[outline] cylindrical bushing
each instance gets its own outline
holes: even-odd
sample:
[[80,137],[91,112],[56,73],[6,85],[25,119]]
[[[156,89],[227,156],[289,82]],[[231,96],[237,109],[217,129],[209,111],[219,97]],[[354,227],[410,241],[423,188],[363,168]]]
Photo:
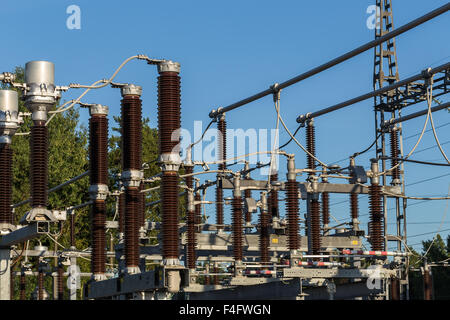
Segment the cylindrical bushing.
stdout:
[[53,63],[48,61],[31,61],[26,63],[25,68],[25,81],[28,85],[33,84],[41,85],[43,84],[48,86],[50,85],[54,85],[55,80],[54,76],[55,72],[55,67]]
[[287,198],[286,197],[287,216],[287,226],[288,246],[289,250],[296,250],[300,247],[299,226],[299,215],[298,192],[298,185],[297,181],[293,180],[288,180],[286,184],[286,192]]
[[95,200],[92,206],[91,217],[92,221],[91,222],[92,251],[91,268],[94,276],[104,274],[106,271],[106,205],[105,200]]
[[36,208],[40,207],[44,209],[47,205],[48,199],[48,129],[44,121],[34,121],[31,131],[30,148],[31,151],[30,160],[31,204],[32,208]]
[[11,206],[12,202],[12,150],[10,144],[1,143],[0,146],[0,211],[0,223],[13,224],[13,215]]
[[242,208],[242,198],[235,196],[232,201],[232,228],[233,250],[233,256],[235,261],[243,261],[243,241]]

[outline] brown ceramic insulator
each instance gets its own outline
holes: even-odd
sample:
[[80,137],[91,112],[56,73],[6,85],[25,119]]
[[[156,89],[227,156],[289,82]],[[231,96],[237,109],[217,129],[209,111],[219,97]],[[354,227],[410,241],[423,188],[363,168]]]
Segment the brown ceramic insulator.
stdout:
[[196,193],[194,199],[198,204],[195,205],[195,224],[197,225],[196,230],[196,232],[201,232],[201,229],[200,224],[202,223],[201,210],[201,205],[199,202],[201,201],[201,197],[199,193]]
[[243,261],[243,240],[242,207],[242,197],[234,197],[232,201],[232,229],[233,251],[233,256],[236,261]]
[[91,217],[91,224],[92,250],[91,269],[94,274],[101,274],[105,273],[106,269],[106,204],[104,200],[95,200],[92,206]]
[[[251,221],[252,217],[251,212],[247,211],[245,214],[245,222],[247,223],[251,223]],[[247,189],[245,190],[244,191],[244,197],[247,198],[251,198],[251,190]]]
[[57,294],[58,300],[64,300],[64,289],[63,285],[64,273],[64,269],[62,265],[60,264],[59,263],[57,270]]
[[[186,186],[190,189],[194,188],[193,187],[193,177],[192,175],[190,176],[186,176],[185,179]],[[192,174],[193,172],[193,166],[185,166],[185,174]]]
[[297,181],[293,180],[288,180],[285,185],[286,187],[286,198],[287,220],[288,250],[296,250],[300,247],[299,226],[299,214],[298,191],[298,185]]
[[141,170],[142,164],[142,110],[140,96],[130,95],[125,95],[122,100],[121,104],[122,146],[122,170]]
[[433,284],[432,275],[430,270],[424,270],[423,277],[423,284],[424,296],[424,300],[433,300]]
[[329,223],[330,214],[329,207],[329,193],[327,192],[323,192],[322,195],[322,224],[324,225],[328,225]]
[[[221,187],[217,186],[215,195],[216,197],[216,224],[219,225],[223,225],[224,223],[224,218],[223,195],[223,190]],[[223,227],[221,226],[217,226],[217,229],[223,229]]]
[[384,229],[382,209],[381,194],[381,186],[377,185],[369,185],[370,219],[370,241],[372,250],[378,251],[379,250],[384,250],[383,229]]
[[13,217],[11,205],[12,199],[12,150],[9,144],[0,144],[0,223],[6,223],[13,224]]
[[311,249],[311,254],[316,255],[320,253],[321,245],[320,222],[320,204],[318,200],[313,199],[310,203],[310,219],[311,217],[310,226],[311,230],[310,230],[312,250]]
[[358,201],[358,194],[356,193],[350,193],[350,211],[352,220],[354,219],[358,219],[359,214]]
[[206,275],[208,276],[205,276],[205,285],[210,285],[210,276]]
[[44,288],[44,276],[43,269],[42,271],[39,267],[38,278],[38,300],[43,300],[44,294],[43,296]]
[[90,168],[90,185],[104,184],[108,184],[108,156],[107,158],[108,150],[108,120],[106,115],[94,115],[90,118],[89,125],[89,146]]
[[[218,285],[219,283],[219,279],[218,275],[214,275],[213,278],[213,283],[214,285]],[[220,270],[216,267],[214,267],[213,270],[214,273],[218,273],[219,271]]]
[[393,167],[397,166],[396,168],[391,171],[392,175],[392,180],[399,180],[400,178],[400,169],[398,165],[399,150],[399,146],[397,130],[392,130],[390,133],[390,142],[391,162],[391,166]]
[[165,171],[162,176],[161,191],[162,209],[163,215],[162,219],[163,245],[163,259],[179,259],[178,226],[178,176],[177,172]]
[[193,211],[189,211],[188,210],[186,220],[187,218],[187,242],[186,247],[187,267],[190,269],[195,269],[196,259],[196,254],[195,249],[197,242],[196,236],[195,217],[195,212]]
[[398,278],[391,278],[390,285],[390,299],[393,300],[400,300],[400,282]]
[[19,285],[20,293],[20,300],[25,300],[26,298],[25,294],[26,292],[26,280],[25,273],[22,271],[20,275],[20,287]]
[[181,101],[180,94],[180,78],[176,72],[161,72],[158,78],[158,117],[159,139],[159,149],[160,153],[172,153],[175,147],[179,142],[179,134],[174,134],[174,131],[180,128],[180,120],[181,112],[180,105]]
[[124,231],[125,259],[126,267],[138,267],[139,263],[139,229],[137,213],[138,209],[139,199],[139,191],[137,187],[128,187],[125,191],[125,208]]
[[[268,203],[269,211],[272,217],[279,217],[279,207],[278,192],[277,190],[273,190],[269,192],[269,199]],[[270,179],[270,181],[278,181],[278,175],[276,172],[275,174],[271,174]]]
[[[316,155],[315,138],[315,128],[313,123],[310,123],[306,125],[306,140],[307,148],[308,152],[314,156]],[[311,156],[308,153],[307,158],[307,168],[312,170],[316,168],[315,159]]]
[[[217,142],[218,148],[218,155],[219,155],[218,159],[219,161],[224,160],[226,160],[226,147],[227,143],[226,130],[226,120],[222,118],[218,121],[217,127],[218,126],[218,138]],[[225,170],[226,168],[226,164],[224,163],[219,163],[218,168],[220,170]]]
[[269,247],[270,243],[269,228],[270,217],[268,213],[261,210],[260,215],[260,222],[259,220],[260,228],[259,242],[260,258],[260,262],[263,264],[269,263],[270,259],[269,258]]
[[119,217],[118,222],[119,220],[119,232],[122,233],[124,232],[125,216],[125,192],[122,192],[119,196],[119,200],[118,198],[119,204],[118,202]]
[[34,121],[34,124],[31,129],[30,148],[31,152],[30,159],[30,165],[31,201],[31,205],[33,208],[40,207],[46,207],[48,202],[48,190],[47,186],[48,182],[48,129],[45,125],[45,121]]

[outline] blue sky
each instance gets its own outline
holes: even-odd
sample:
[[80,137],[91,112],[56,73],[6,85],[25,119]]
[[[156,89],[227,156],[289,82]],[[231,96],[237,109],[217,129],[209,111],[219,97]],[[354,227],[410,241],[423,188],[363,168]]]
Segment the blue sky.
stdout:
[[[182,67],[182,127],[192,131],[194,121],[203,121],[205,127],[209,121],[208,114],[211,109],[229,104],[265,89],[276,82],[281,82],[335,57],[373,39],[374,31],[367,28],[366,21],[370,15],[365,11],[374,0],[324,1],[163,1],[102,1],[64,0],[19,1],[3,0],[0,11],[2,31],[2,49],[0,53],[0,72],[9,71],[31,60],[50,60],[56,64],[56,81],[59,86],[73,83],[90,84],[96,80],[109,77],[117,66],[127,57],[141,53],[157,58],[171,59],[180,62]],[[372,90],[373,51],[369,50],[353,59],[282,91],[281,114],[292,131],[296,128],[295,118],[300,114],[316,110]],[[317,155],[323,162],[329,163],[345,158],[369,145],[374,140],[373,100],[367,100],[346,109],[322,117],[316,121],[317,141]],[[448,13],[396,38],[400,78],[405,78],[429,66],[435,66],[449,61],[450,45],[445,36],[449,26],[450,18]],[[150,119],[150,126],[155,127],[157,122],[156,69],[140,61],[133,61],[126,66],[115,80],[119,82],[132,82],[143,86],[143,114]],[[412,196],[447,195],[450,180],[448,176],[416,184],[412,183],[447,174],[447,168],[406,164],[407,194]],[[227,114],[228,128],[274,128],[276,120],[271,96]],[[446,208],[446,201],[419,203],[408,201],[408,234],[413,235],[437,230]],[[398,27],[446,3],[440,0],[416,1],[393,0],[394,24]],[[112,115],[119,115],[120,95],[118,90],[106,88],[90,92],[83,100],[108,105]],[[68,30],[66,8],[73,3],[81,8],[81,30]],[[404,125],[404,137],[414,135],[421,130],[424,118],[410,121]],[[444,162],[437,148],[417,153],[416,159]],[[338,219],[348,216],[348,204],[332,205],[332,214]],[[297,167],[305,166],[305,155],[292,143],[285,150],[297,154]],[[436,127],[449,122],[449,113],[442,111],[435,114]],[[438,129],[439,139],[443,143],[450,140],[450,125]],[[427,133],[417,150],[435,145],[432,134]],[[75,98],[81,91],[73,90],[63,94],[63,101]],[[417,137],[405,139],[405,151],[410,151]],[[423,237],[412,237],[408,243],[415,244],[434,235],[430,234]],[[362,165],[368,165],[373,152],[357,160]],[[404,114],[424,109],[422,104],[409,107]],[[368,212],[367,201],[361,200],[361,215]],[[81,120],[86,124],[88,117],[87,110],[81,110]],[[281,129],[280,143],[286,142],[288,135]],[[450,228],[450,212],[441,229]],[[281,162],[280,176],[285,177],[285,164]],[[343,197],[335,196],[330,203],[342,201]],[[213,215],[214,207],[210,206],[206,210]],[[303,130],[298,139],[304,141]],[[367,215],[360,218],[366,224]],[[448,144],[443,147],[450,154]]]

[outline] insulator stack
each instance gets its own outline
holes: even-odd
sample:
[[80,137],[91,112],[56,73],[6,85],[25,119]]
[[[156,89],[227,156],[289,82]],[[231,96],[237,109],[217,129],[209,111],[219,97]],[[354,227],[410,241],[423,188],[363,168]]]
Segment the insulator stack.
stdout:
[[[226,128],[226,119],[225,121],[223,114],[222,116],[219,120],[217,125],[218,127],[218,147],[219,161],[226,160],[226,147],[227,143]],[[220,171],[221,170],[225,170],[226,168],[226,163],[219,163],[218,167]]]
[[106,204],[104,200],[95,200],[92,206],[91,222],[92,230],[92,250],[91,269],[94,275],[97,274],[104,274],[106,270],[106,246],[105,248],[106,240]]
[[159,146],[160,160],[163,173],[161,183],[162,221],[162,237],[163,257],[164,263],[171,264],[178,264],[179,254],[178,211],[178,171],[180,162],[178,146],[180,139],[181,112],[180,79],[178,74],[180,70],[179,64],[171,61],[165,61],[158,66],[159,77],[158,78],[158,112]]
[[[279,206],[278,195],[278,191],[272,189],[269,194],[269,204],[268,202],[269,208],[269,213],[270,211],[272,217],[279,217]],[[270,181],[278,181],[278,175],[279,174],[275,173],[270,175]]]
[[369,185],[370,213],[370,241],[372,250],[384,250],[383,231],[384,227],[383,222],[382,206],[381,199],[381,185]]
[[199,232],[200,232],[200,224],[202,223],[201,210],[201,205],[199,202],[201,201],[201,197],[199,193],[196,193],[194,199],[197,204],[195,206],[195,223],[197,226],[196,231]]
[[322,221],[323,225],[328,225],[329,223],[330,214],[329,207],[329,193],[327,192],[323,192],[322,195]]
[[161,190],[161,194],[163,206],[162,228],[163,234],[163,257],[166,259],[178,259],[179,255],[178,230],[178,174],[175,172],[164,172],[162,176]]
[[124,233],[125,217],[125,192],[121,192],[118,199],[119,203],[118,202],[119,218],[118,220],[119,224],[119,231],[120,233]]
[[125,223],[124,230],[125,258],[126,268],[133,268],[138,267],[139,263],[139,230],[138,217],[136,213],[138,212],[139,198],[139,191],[137,187],[133,187],[125,189]]
[[392,175],[392,181],[396,183],[398,183],[400,178],[400,169],[398,165],[399,152],[399,148],[398,135],[397,130],[393,129],[390,133],[390,142],[391,162],[391,166],[396,168],[391,171]]
[[90,185],[107,184],[108,182],[108,159],[107,155],[108,139],[108,120],[105,114],[101,115],[95,114],[90,118],[89,126],[90,138],[89,150],[90,162]]
[[26,277],[24,272],[23,269],[20,275],[20,284],[19,288],[20,290],[20,300],[25,300],[26,298]]
[[142,176],[142,103],[140,97],[142,93],[142,88],[133,84],[127,84],[121,88],[121,92],[122,98],[121,102],[122,164],[122,182],[125,187],[125,199],[124,203],[125,211],[123,223],[124,234],[125,262],[126,267],[125,272],[130,274],[139,272],[139,231],[142,220],[143,213],[142,206],[142,195],[140,191]]
[[243,261],[243,241],[242,208],[242,197],[234,197],[232,201],[232,228],[233,250],[233,254],[235,261]]
[[93,105],[90,110],[91,117],[89,124],[89,146],[90,168],[90,187],[89,191],[93,203],[91,207],[91,240],[92,250],[91,269],[94,276],[105,274],[106,268],[106,199],[108,191],[108,155],[108,118],[107,120],[108,107],[99,105]]
[[31,152],[30,157],[30,162],[31,204],[32,208],[36,208],[40,207],[44,208],[47,206],[48,198],[48,191],[47,187],[48,179],[48,129],[45,125],[45,121],[35,121],[31,129],[30,148]]
[[352,220],[357,219],[358,219],[359,214],[358,201],[358,194],[356,193],[350,193],[350,211]]
[[297,181],[293,180],[288,180],[286,183],[286,189],[287,197],[286,201],[287,213],[287,218],[288,240],[288,250],[296,250],[300,247],[299,226],[299,214],[298,191],[298,185]]
[[63,288],[64,269],[62,264],[58,264],[57,273],[57,294],[58,300],[64,300],[64,286]]
[[395,278],[391,278],[390,285],[390,299],[395,301],[396,300],[400,300],[400,282],[398,278],[394,277]]
[[[251,223],[252,215],[251,217],[251,212],[247,211],[245,215],[245,222],[247,223]],[[251,191],[249,189],[245,189],[247,190],[244,190],[244,197],[247,198],[251,198]]]
[[[223,114],[218,121],[217,125],[218,127],[218,135],[217,139],[218,149],[218,161],[225,160],[226,158],[226,121]],[[216,186],[216,224],[220,225],[224,225],[224,213],[223,194],[223,190],[220,186]],[[226,170],[226,164],[224,163],[218,163],[218,170]],[[223,227],[219,225],[218,229],[223,229]]]
[[259,241],[260,259],[262,264],[269,263],[270,259],[269,258],[269,248],[270,242],[269,229],[270,217],[268,213],[263,210],[261,210],[260,215],[260,234]]
[[188,211],[187,214],[187,245],[186,243],[187,249],[187,267],[191,269],[195,268],[196,255],[195,250],[196,244],[196,238],[195,217],[195,212],[193,211]]
[[[214,275],[213,278],[213,284],[215,285],[219,285],[219,279],[218,275]],[[219,271],[220,270],[216,267],[214,267],[213,270],[214,273],[218,273]]]
[[[187,267],[191,269],[195,269],[196,255],[195,251],[196,243],[196,216],[195,207],[190,205],[189,201],[189,197],[187,194],[186,199],[186,205],[187,211],[186,215],[187,229],[187,241],[186,245],[187,249]],[[185,179],[186,185],[189,189],[193,189],[193,176],[186,176]],[[185,174],[193,174],[193,166],[185,166]],[[191,207],[195,210],[190,210]],[[191,198],[194,200],[194,197]]]
[[13,217],[11,205],[12,199],[12,150],[10,144],[2,143],[0,146],[0,204],[0,223],[13,224]]
[[38,277],[38,300],[44,300],[44,275],[43,271],[39,266]]
[[158,115],[159,137],[159,149],[161,154],[173,152],[175,147],[179,142],[179,137],[174,139],[172,136],[176,130],[180,128],[180,121],[181,114],[180,106],[181,102],[180,95],[180,78],[176,72],[161,72],[158,78]]
[[[315,141],[315,128],[314,124],[312,120],[308,121],[308,122],[306,126],[306,140],[307,148],[308,152],[312,155],[307,154],[307,168],[313,170],[316,168],[316,161],[311,155],[315,156],[316,154]],[[310,173],[310,175],[312,174],[314,173]]]
[[140,96],[125,94],[121,102],[122,140],[122,166],[123,170],[141,170],[142,164],[142,111]]
[[311,249],[311,254],[316,255],[320,253],[321,245],[320,222],[320,204],[318,200],[314,199],[312,199],[310,203],[310,218],[311,216],[310,226],[311,230],[310,231],[312,248]]

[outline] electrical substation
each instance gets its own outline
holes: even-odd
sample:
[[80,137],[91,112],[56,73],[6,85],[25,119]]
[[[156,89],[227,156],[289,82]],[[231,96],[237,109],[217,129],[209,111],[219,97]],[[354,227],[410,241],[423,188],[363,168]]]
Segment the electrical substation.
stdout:
[[[10,300],[13,281],[20,281],[21,299],[58,299],[167,300],[174,299],[197,300],[256,300],[260,299],[305,300],[409,300],[409,261],[412,254],[407,245],[405,170],[403,164],[415,150],[405,153],[402,147],[402,123],[416,117],[426,117],[449,108],[449,101],[431,108],[432,99],[450,93],[450,61],[401,80],[397,70],[396,37],[437,17],[448,15],[450,2],[400,27],[394,28],[392,5],[390,0],[375,0],[380,12],[381,27],[375,30],[375,38],[355,49],[286,81],[274,84],[259,93],[224,107],[211,107],[209,115],[211,125],[217,125],[219,150],[216,162],[208,163],[192,159],[193,142],[185,151],[183,160],[179,149],[181,120],[181,81],[183,66],[169,58],[154,59],[144,55],[136,55],[125,60],[110,79],[97,81],[92,85],[71,84],[67,86],[58,85],[55,76],[55,65],[48,61],[32,61],[25,63],[25,83],[16,82],[14,73],[0,73],[0,80],[11,89],[0,90],[0,265],[0,300]],[[298,129],[291,132],[281,117],[279,107],[283,95],[290,94],[285,89],[369,50],[374,52],[373,90],[361,95],[320,110],[301,110],[296,120]],[[227,158],[227,130],[239,108],[267,96],[272,96],[278,119],[291,138],[289,142],[299,146],[297,154],[286,153],[282,147],[265,153],[279,156],[279,164],[287,169],[287,176],[282,176],[272,169],[272,164],[246,165],[239,169],[230,165],[236,158]],[[47,125],[54,115],[69,109],[77,104],[89,111],[89,170],[52,189],[48,188],[49,133]],[[345,167],[323,163],[316,149],[316,130],[321,130],[319,118],[364,100],[374,101],[373,109],[366,111],[375,123],[374,136],[366,138],[371,147],[357,154],[350,144],[345,145],[350,156]],[[80,102],[86,92],[107,86],[116,87],[121,96],[121,174],[112,177],[108,168],[108,105]],[[30,149],[30,199],[12,204],[12,171],[14,167],[11,143],[26,116],[31,118]],[[161,170],[152,178],[144,178],[142,120],[149,112],[141,98],[143,90],[158,90],[158,156],[156,160]],[[20,271],[10,272],[11,262],[20,256],[15,247],[28,241],[45,237],[62,224],[70,224],[71,247],[52,250],[42,245],[26,248],[22,255],[36,258],[35,262],[23,261]],[[48,207],[48,194],[89,176],[89,202],[59,210]],[[157,78],[157,88],[144,88],[130,79],[129,83],[113,83],[115,75],[132,59],[148,63],[141,71]],[[73,219],[78,209],[90,207],[91,248],[83,251],[74,244],[77,233]],[[350,199],[347,220],[335,225],[330,218],[330,199],[336,194],[343,194]],[[78,272],[76,276],[89,279],[85,286],[68,286],[66,279],[75,277],[79,259],[91,259],[91,272]],[[432,264],[425,263],[422,268],[425,299],[432,299]],[[361,224],[359,198],[368,194],[370,221],[368,225]],[[55,108],[66,90],[85,89],[80,97]],[[29,276],[38,276],[38,285],[33,297],[25,297],[25,284]],[[395,207],[396,234],[387,233],[388,204]],[[428,102],[428,109],[403,116],[401,111],[419,102]],[[252,171],[268,165],[270,173],[265,180],[253,180]],[[205,205],[215,208],[215,223],[206,221],[202,212]],[[152,206],[160,206],[160,221],[149,219],[145,212]],[[114,220],[107,219],[107,198],[115,200]],[[32,208],[22,217],[14,217],[14,209],[29,203]],[[45,277],[53,278],[54,293],[47,292],[43,286]],[[144,194],[159,189],[159,199],[150,203]],[[370,164],[358,162],[358,154],[372,153]],[[205,201],[204,193],[215,188],[215,201]],[[19,98],[23,99],[28,113],[18,112]],[[107,230],[117,229],[117,239],[108,239]],[[202,174],[215,174],[215,180],[202,180]],[[118,273],[110,273],[107,263],[117,266]],[[186,215],[181,217],[181,201],[185,201]],[[297,165],[305,156],[307,165],[304,169]],[[119,188],[111,190],[110,179],[114,179]],[[396,250],[388,251],[388,243],[396,243]],[[149,233],[157,234],[155,243],[150,241]],[[232,209],[230,219],[226,218],[227,206]],[[56,266],[49,267],[49,259],[58,261]],[[307,211],[303,220],[300,209]],[[249,155],[237,155],[242,159]]]

